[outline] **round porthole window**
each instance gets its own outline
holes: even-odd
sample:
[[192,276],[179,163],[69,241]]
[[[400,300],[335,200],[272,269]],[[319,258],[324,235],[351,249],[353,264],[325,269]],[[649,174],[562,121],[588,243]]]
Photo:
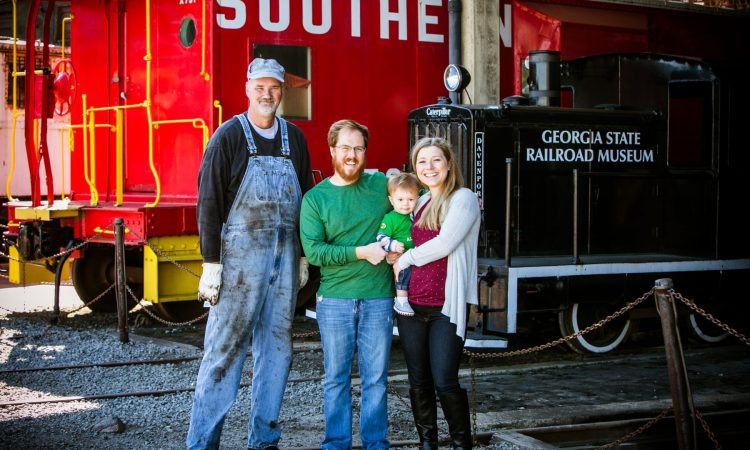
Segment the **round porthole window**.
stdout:
[[179,35],[180,41],[184,48],[188,48],[192,46],[195,40],[196,36],[196,30],[195,21],[191,18],[188,17],[183,19],[180,25]]

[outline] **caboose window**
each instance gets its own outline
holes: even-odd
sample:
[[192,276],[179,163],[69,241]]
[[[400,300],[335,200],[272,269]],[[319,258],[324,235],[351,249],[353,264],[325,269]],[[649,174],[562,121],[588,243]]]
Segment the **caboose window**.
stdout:
[[179,38],[181,43],[183,47],[188,48],[192,46],[195,40],[196,36],[196,29],[195,22],[192,18],[186,17],[181,22],[179,32]]
[[708,81],[674,81],[669,83],[668,138],[668,151],[667,156],[669,166],[677,168],[710,168],[712,149],[712,83]]
[[301,46],[271,45],[257,44],[253,46],[253,57],[270,58],[276,59],[285,69],[285,91],[283,99],[278,111],[281,116],[287,119],[298,120],[309,120],[311,116],[311,91],[310,68],[310,48]]

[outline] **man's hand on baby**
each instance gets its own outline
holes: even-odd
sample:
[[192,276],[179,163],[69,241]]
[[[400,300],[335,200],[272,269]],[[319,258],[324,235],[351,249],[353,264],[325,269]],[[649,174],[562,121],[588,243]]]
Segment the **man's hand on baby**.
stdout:
[[373,243],[360,247],[356,247],[356,254],[358,259],[365,259],[372,264],[376,265],[382,261],[386,257],[386,252],[381,246],[380,242],[373,242]]

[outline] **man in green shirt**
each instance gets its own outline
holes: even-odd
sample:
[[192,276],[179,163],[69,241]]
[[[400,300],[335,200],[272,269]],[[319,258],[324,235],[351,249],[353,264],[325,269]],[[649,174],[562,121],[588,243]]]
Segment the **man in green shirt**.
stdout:
[[341,120],[332,125],[327,136],[335,173],[311,189],[303,198],[300,215],[301,242],[309,262],[321,268],[321,280],[317,298],[316,314],[322,341],[324,360],[324,412],[326,423],[325,436],[321,446],[324,450],[335,449],[348,449],[352,447],[352,431],[351,372],[355,349],[358,355],[358,366],[361,379],[360,435],[363,449],[387,449],[390,445],[387,439],[388,422],[387,411],[387,372],[392,338],[394,285],[392,269],[385,260],[386,252],[375,239],[382,216],[392,208],[387,198],[387,178],[381,173],[368,174],[364,172],[368,135],[367,127],[350,120]]

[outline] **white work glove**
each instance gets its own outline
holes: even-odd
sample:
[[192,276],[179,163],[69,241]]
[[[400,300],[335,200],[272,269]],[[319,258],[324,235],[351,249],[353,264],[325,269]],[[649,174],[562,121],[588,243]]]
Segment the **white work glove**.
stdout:
[[222,264],[218,263],[202,263],[203,270],[198,287],[198,299],[210,305],[217,305],[219,298],[219,291],[221,284]]
[[309,265],[308,261],[306,257],[301,257],[299,261],[299,289],[302,289],[306,284],[308,280],[309,274]]

